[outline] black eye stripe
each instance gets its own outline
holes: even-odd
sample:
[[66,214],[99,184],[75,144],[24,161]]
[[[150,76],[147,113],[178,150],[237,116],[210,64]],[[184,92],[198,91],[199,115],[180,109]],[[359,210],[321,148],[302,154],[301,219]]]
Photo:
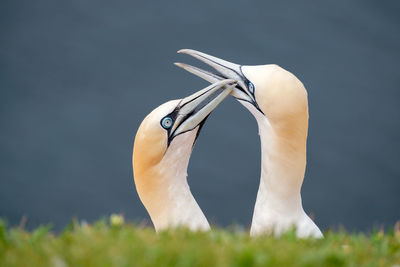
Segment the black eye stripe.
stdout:
[[[247,87],[248,91],[253,95],[254,95],[255,88],[254,84],[249,81],[245,76],[243,73],[242,68],[242,66],[240,66],[240,75],[238,72],[239,77],[240,76]],[[253,87],[253,90],[250,89],[250,83]]]
[[[180,108],[181,101],[179,103],[172,112],[168,114],[160,120],[160,124],[163,129],[167,131],[168,141],[168,147],[173,138],[171,138],[176,130],[176,128],[172,133],[172,127],[175,123],[177,119]],[[170,119],[171,121],[170,125],[168,124],[166,128],[164,124],[163,125],[163,121],[167,120],[165,119]]]

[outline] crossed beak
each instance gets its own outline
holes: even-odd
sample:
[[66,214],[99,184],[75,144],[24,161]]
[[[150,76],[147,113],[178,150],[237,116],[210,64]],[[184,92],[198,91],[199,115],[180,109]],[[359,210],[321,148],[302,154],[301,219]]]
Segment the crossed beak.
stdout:
[[187,64],[181,63],[176,63],[174,64],[197,76],[212,83],[225,79],[232,79],[236,81],[237,85],[230,95],[234,96],[234,97],[239,100],[248,102],[255,106],[261,113],[263,113],[259,107],[256,101],[254,93],[254,86],[245,76],[242,71],[242,66],[234,63],[229,62],[207,54],[197,51],[189,49],[183,49],[178,51],[178,53],[186,54],[191,56],[199,60],[213,68],[218,73],[213,73]]
[[[198,126],[202,127],[205,121],[212,111],[230,94],[237,84],[235,80],[229,79],[222,79],[224,80],[219,80],[211,85],[181,100],[175,109],[165,117],[171,119],[172,126],[168,130],[168,144],[178,135],[193,130]],[[200,131],[202,129],[198,129],[197,136]]]

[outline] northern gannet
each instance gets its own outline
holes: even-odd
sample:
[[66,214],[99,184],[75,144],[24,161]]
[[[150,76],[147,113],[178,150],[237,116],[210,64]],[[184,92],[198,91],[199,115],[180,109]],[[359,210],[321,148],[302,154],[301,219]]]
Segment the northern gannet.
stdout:
[[210,82],[228,78],[236,80],[238,84],[231,94],[251,112],[257,121],[258,125],[262,152],[261,177],[251,225],[250,234],[254,236],[266,233],[279,235],[294,226],[298,237],[322,237],[321,231],[303,210],[301,195],[301,188],[304,177],[306,165],[306,146],[308,126],[308,102],[307,91],[301,82],[293,74],[274,64],[267,65],[247,66],[235,64],[191,49],[184,49],[177,52],[192,56],[215,69],[219,74],[212,73],[183,63],[174,63],[178,66]]
[[132,160],[135,185],[140,198],[150,216],[156,231],[172,227],[184,226],[192,230],[207,230],[211,227],[192,194],[187,181],[187,169],[193,146],[205,121],[209,115],[231,92],[235,85],[234,80],[226,79],[209,86],[183,99],[166,102],[155,109],[142,121],[135,137]]

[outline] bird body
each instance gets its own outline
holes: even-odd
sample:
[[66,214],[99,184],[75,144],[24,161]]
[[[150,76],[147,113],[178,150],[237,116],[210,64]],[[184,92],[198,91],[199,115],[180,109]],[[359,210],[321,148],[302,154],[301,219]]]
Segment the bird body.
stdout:
[[186,227],[192,230],[207,230],[211,227],[192,194],[187,181],[187,169],[192,150],[201,128],[208,116],[216,107],[231,91],[234,87],[225,88],[225,86],[233,82],[232,80],[224,80],[208,87],[190,96],[180,100],[174,100],[163,104],[154,110],[144,119],[139,128],[135,138],[132,161],[136,188],[140,198],[150,216],[156,230],[160,230],[182,226]]
[[218,75],[186,64],[176,63],[180,67],[210,82],[214,82],[223,79],[229,78],[237,80],[237,85],[231,94],[251,112],[257,121],[258,125],[262,152],[261,163],[261,177],[255,205],[250,235],[271,234],[279,235],[295,226],[298,237],[322,237],[322,233],[312,220],[304,212],[301,199],[301,188],[304,177],[306,165],[306,148],[308,125],[308,102],[307,91],[301,82],[291,73],[276,65],[242,66],[193,50],[185,49],[178,52],[190,55],[209,65],[218,71]]

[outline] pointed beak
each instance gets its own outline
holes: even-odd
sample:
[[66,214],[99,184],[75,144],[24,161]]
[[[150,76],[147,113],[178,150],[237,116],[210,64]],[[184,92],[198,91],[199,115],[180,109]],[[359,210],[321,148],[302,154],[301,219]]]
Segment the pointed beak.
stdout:
[[[167,116],[173,120],[173,124],[168,133],[168,145],[172,140],[173,138],[180,134],[193,130],[198,126],[202,126],[207,118],[214,109],[230,94],[237,84],[235,80],[231,79],[223,79],[225,80],[218,81],[207,87],[181,100],[173,112],[168,115]],[[199,134],[200,129],[198,131]]]
[[237,83],[237,85],[231,94],[237,99],[239,100],[248,102],[255,106],[261,113],[263,113],[259,107],[255,99],[254,92],[254,86],[244,75],[241,70],[242,66],[201,52],[189,49],[183,49],[178,51],[178,53],[186,54],[191,56],[197,59],[213,68],[218,73],[213,73],[187,64],[181,63],[175,63],[177,66],[182,68],[191,73],[212,83],[225,79],[234,79]]

